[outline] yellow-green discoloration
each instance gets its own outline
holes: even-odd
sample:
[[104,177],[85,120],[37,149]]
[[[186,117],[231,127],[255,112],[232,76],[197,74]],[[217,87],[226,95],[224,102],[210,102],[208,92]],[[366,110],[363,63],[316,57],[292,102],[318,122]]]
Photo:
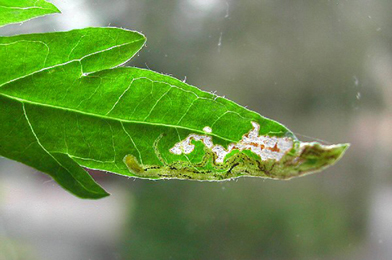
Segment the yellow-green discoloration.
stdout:
[[126,155],[124,158],[124,162],[127,166],[130,171],[135,174],[139,174],[143,173],[144,169],[141,167],[137,161],[137,159],[132,155]]
[[325,168],[332,165],[341,158],[345,151],[349,146],[348,144],[330,145],[323,145],[317,142],[307,143],[295,142],[293,149],[283,156],[282,160],[262,160],[257,156],[248,150],[229,154],[223,163],[216,163],[216,154],[208,148],[205,148],[205,154],[202,160],[196,164],[190,164],[189,162],[179,161],[167,165],[163,161],[161,166],[153,165],[146,165],[140,166],[135,157],[131,155],[127,155],[124,160],[129,170],[137,176],[142,178],[161,179],[167,178],[216,181],[236,178],[241,176],[260,177],[275,179],[288,179],[320,171]]

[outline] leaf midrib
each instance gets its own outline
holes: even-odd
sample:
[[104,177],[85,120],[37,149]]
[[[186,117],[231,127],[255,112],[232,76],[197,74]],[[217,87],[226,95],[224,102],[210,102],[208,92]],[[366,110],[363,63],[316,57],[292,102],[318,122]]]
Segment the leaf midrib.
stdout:
[[[161,123],[142,121],[125,119],[117,118],[99,114],[96,114],[75,109],[48,104],[36,102],[9,95],[8,94],[0,93],[0,95],[10,99],[16,101],[23,103],[27,103],[32,105],[46,107],[70,112],[94,117],[99,118],[105,120],[111,120],[126,123],[137,124],[141,124],[155,126],[161,126],[171,128],[181,129],[205,135],[207,134],[201,130],[195,129],[188,127],[184,126],[167,124]],[[216,137],[229,142],[236,143],[237,141],[227,138],[218,135],[213,133],[208,133],[208,135]]]
[[9,7],[5,6],[0,6],[0,8],[15,10],[26,10],[35,9],[50,10],[54,10],[50,8],[41,7],[37,6],[29,7],[17,7],[11,6],[13,7],[7,6]]
[[[144,38],[141,39],[137,40],[117,45],[101,50],[97,51],[96,52],[87,54],[78,59],[73,59],[62,63],[56,64],[52,66],[46,67],[40,69],[24,75],[18,77],[10,80],[1,84],[0,83],[0,88],[1,88],[5,85],[18,80],[21,79],[28,77],[41,72],[47,70],[66,65],[79,60],[80,64],[82,60],[86,58],[94,55],[100,53],[106,52],[116,48],[120,48],[124,46],[132,44],[137,42],[144,41]],[[120,66],[124,64],[133,58],[139,51],[143,46],[141,46],[133,55],[124,62],[115,66],[105,69],[112,69]],[[97,72],[99,71],[91,71],[93,72],[84,73],[82,74],[86,75]],[[83,66],[81,63],[81,68],[83,72]]]

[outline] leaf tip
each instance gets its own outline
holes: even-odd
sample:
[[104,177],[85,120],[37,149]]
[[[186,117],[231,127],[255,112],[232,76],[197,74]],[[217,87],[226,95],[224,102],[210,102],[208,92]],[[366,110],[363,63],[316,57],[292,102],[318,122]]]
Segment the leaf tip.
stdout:
[[87,198],[90,199],[101,199],[109,196],[112,195],[104,190],[100,193],[98,193],[95,197]]

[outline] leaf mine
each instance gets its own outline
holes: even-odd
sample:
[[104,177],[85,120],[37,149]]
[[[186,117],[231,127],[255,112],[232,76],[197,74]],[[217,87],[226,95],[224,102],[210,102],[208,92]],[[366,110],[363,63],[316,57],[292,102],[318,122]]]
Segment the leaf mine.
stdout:
[[[212,136],[192,134],[185,139],[175,144],[170,150],[171,153],[178,155],[185,154],[190,154],[196,146],[192,144],[192,141],[200,141],[216,155],[215,163],[223,163],[226,156],[235,150],[241,151],[248,150],[259,156],[262,161],[270,160],[270,159],[278,161],[289,151],[293,148],[293,140],[287,137],[261,136],[259,134],[260,126],[257,122],[252,122],[253,129],[249,133],[245,134],[239,142],[230,144],[227,149],[220,145],[213,145]],[[203,130],[208,133],[211,133],[205,129],[209,127],[205,127]]]
[[[179,157],[171,163],[167,163],[160,154],[158,147],[158,142],[156,142],[156,150],[159,156],[162,165],[140,165],[135,156],[131,155],[125,155],[124,162],[130,171],[139,177],[155,179],[183,179],[217,181],[236,178],[241,176],[260,177],[276,179],[288,179],[319,171],[335,163],[344,153],[348,146],[347,144],[331,145],[325,145],[315,142],[301,142],[290,137],[279,137],[259,134],[260,130],[260,126],[257,122],[251,121],[253,128],[247,133],[242,136],[241,140],[235,143],[231,143],[226,147],[218,144],[214,144],[212,136],[208,135],[190,134],[184,139],[174,144],[169,150],[170,154]],[[199,162],[191,162],[188,157],[197,152],[198,143],[204,147],[204,154]],[[183,160],[180,156],[184,156],[188,160]],[[204,126],[203,132],[207,132]]]

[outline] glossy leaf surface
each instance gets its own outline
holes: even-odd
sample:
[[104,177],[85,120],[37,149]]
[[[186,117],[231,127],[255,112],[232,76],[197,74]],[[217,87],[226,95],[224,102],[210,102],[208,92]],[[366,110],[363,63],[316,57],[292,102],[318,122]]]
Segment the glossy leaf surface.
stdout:
[[8,24],[21,22],[40,16],[48,14],[58,13],[60,12],[54,5],[43,0],[0,0],[0,27]]

